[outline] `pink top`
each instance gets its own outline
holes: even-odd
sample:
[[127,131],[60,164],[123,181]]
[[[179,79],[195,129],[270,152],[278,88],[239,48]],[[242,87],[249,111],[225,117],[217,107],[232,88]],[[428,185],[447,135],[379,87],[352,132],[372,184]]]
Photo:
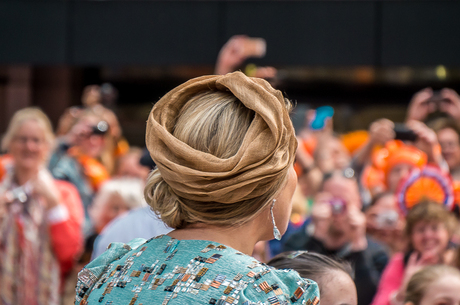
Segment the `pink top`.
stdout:
[[390,299],[393,293],[398,290],[402,284],[405,269],[404,260],[404,253],[398,253],[393,256],[383,272],[376,294],[371,305],[390,305]]

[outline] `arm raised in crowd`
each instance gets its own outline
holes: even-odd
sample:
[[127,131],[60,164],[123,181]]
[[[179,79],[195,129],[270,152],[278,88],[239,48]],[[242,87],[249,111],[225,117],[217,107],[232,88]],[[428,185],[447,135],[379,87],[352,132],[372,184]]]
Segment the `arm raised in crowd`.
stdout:
[[409,104],[407,112],[406,121],[414,120],[423,121],[427,118],[428,115],[436,110],[436,105],[433,103],[429,103],[429,101],[433,96],[433,90],[430,88],[426,88],[414,94]]
[[395,138],[394,123],[387,119],[383,118],[373,122],[369,128],[369,138],[365,144],[356,152],[354,156],[354,160],[358,165],[363,166],[370,161],[372,152],[375,145],[383,145],[387,142]]

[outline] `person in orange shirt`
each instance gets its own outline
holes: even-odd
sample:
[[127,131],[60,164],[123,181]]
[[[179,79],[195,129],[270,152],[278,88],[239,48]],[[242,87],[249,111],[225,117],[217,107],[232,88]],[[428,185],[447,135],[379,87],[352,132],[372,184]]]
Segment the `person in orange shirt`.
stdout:
[[105,138],[109,128],[107,123],[99,119],[99,117],[89,112],[84,112],[76,123],[72,128],[68,134],[61,140],[50,160],[49,164],[49,168],[51,172],[56,179],[68,181],[75,185],[79,191],[84,203],[86,220],[85,223],[85,235],[91,234],[92,228],[88,212],[89,207],[91,206],[93,197],[103,183],[110,178],[109,172],[99,160],[99,158],[104,150]]

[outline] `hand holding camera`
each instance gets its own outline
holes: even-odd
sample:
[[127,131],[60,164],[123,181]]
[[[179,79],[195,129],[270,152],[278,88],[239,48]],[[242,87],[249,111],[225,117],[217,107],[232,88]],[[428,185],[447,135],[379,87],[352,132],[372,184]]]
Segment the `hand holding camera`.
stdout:
[[348,210],[348,220],[350,227],[350,238],[351,250],[354,252],[362,251],[366,249],[368,245],[366,235],[366,218],[364,214],[355,206],[351,206]]
[[429,102],[433,95],[433,90],[430,88],[425,88],[414,95],[410,102],[408,109],[407,117],[407,121],[414,120],[423,121],[428,115],[436,110],[436,105]]
[[439,105],[439,111],[443,112],[447,114],[451,117],[456,120],[460,120],[460,97],[457,93],[457,92],[453,90],[448,88],[445,88],[440,91],[441,101]]
[[50,209],[58,205],[60,201],[59,193],[56,190],[56,186],[55,186],[53,178],[50,173],[47,169],[43,168],[39,172],[36,177],[31,180],[30,183],[32,195],[40,197],[44,200],[45,208],[49,210]]
[[413,120],[424,121],[428,116],[428,115],[437,111],[444,113],[453,118],[459,120],[460,118],[460,97],[453,89],[445,88],[439,91],[434,91],[430,88],[425,88],[414,95],[410,103],[408,108],[407,121]]
[[380,119],[373,122],[369,129],[369,140],[372,145],[383,145],[387,142],[395,138],[396,134],[396,129],[395,124],[391,121],[387,119]]
[[315,198],[313,206],[311,215],[314,228],[313,236],[320,241],[324,241],[327,237],[328,231],[330,224],[332,216],[332,207],[329,201],[334,198],[328,193],[318,193]]

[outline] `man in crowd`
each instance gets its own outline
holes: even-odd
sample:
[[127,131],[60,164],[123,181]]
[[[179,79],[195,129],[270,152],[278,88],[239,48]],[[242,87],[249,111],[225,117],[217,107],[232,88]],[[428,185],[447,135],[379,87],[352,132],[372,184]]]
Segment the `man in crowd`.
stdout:
[[441,146],[442,155],[446,162],[449,167],[450,173],[454,181],[460,181],[460,128],[457,122],[450,118],[441,118],[430,124],[436,132],[439,142]]
[[316,196],[311,218],[302,229],[292,235],[284,245],[284,251],[297,250],[306,250],[349,261],[355,268],[355,283],[357,287],[359,305],[370,304],[375,293],[382,272],[388,261],[388,257],[383,247],[366,236],[366,222],[365,217],[361,210],[362,206],[357,181],[346,177],[337,172],[325,178],[319,194]]

